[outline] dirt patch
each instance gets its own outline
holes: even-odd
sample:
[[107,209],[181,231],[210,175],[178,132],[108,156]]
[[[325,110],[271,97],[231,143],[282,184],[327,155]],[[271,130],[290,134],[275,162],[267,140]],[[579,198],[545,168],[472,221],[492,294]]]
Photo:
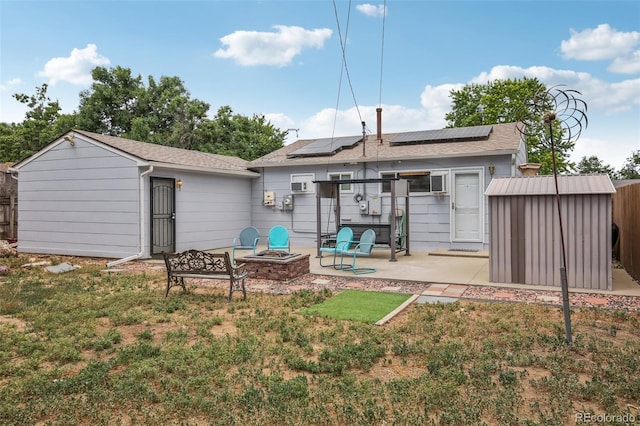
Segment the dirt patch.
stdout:
[[22,332],[26,331],[26,322],[17,318],[16,318],[9,316],[4,315],[0,315],[0,326],[3,325],[10,325],[15,326],[17,331]]

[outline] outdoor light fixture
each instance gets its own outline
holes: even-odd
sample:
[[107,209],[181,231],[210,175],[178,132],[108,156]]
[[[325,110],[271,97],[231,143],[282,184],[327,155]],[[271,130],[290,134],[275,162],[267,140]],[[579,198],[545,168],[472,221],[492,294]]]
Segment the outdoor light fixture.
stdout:
[[181,190],[182,184],[183,186],[183,181],[180,179],[178,179],[175,184],[177,189],[180,190]]
[[69,142],[72,147],[73,145],[74,147],[75,143],[73,135],[65,135],[63,139]]
[[491,176],[493,176],[495,172],[495,166],[494,164],[490,164],[488,167],[488,170]]

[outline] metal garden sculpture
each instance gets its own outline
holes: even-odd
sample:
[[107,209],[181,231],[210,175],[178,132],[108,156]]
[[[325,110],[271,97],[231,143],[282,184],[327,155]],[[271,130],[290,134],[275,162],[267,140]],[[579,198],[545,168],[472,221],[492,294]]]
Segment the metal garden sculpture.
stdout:
[[560,271],[566,339],[567,344],[572,344],[569,295],[568,290],[566,267],[566,253],[558,178],[556,154],[556,144],[563,141],[575,143],[588,123],[586,114],[587,108],[587,103],[580,99],[581,93],[571,89],[562,90],[559,86],[552,86],[547,90],[538,92],[526,107],[526,112],[518,126],[518,131],[524,136],[538,138],[542,144],[551,150],[559,224],[561,249],[562,257]]

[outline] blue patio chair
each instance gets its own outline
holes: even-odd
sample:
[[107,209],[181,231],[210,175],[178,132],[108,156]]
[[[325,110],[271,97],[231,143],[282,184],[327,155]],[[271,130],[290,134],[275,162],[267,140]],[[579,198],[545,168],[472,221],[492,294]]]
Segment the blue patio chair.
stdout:
[[290,245],[289,232],[285,227],[280,225],[276,225],[270,229],[268,237],[268,250],[286,250],[290,253]]
[[258,229],[254,227],[247,227],[240,232],[239,236],[234,238],[232,244],[232,259],[235,263],[235,250],[252,250],[254,255],[256,253],[256,249],[260,238]]
[[[323,242],[323,245],[320,249],[320,265],[323,267],[332,266],[336,269],[340,269],[336,263],[337,255],[341,254],[345,250],[349,249],[353,240],[353,232],[351,228],[347,227],[341,228],[336,237],[335,244],[333,247],[323,246],[328,242]],[[322,265],[322,253],[327,253],[333,255],[333,265]]]
[[[351,271],[356,274],[376,273],[376,269],[371,267],[356,267],[356,261],[359,256],[370,256],[376,240],[376,235],[374,229],[366,229],[360,237],[360,240],[352,250],[345,250],[340,253],[340,269]],[[349,257],[353,257],[351,264],[344,265],[344,260],[345,256]]]

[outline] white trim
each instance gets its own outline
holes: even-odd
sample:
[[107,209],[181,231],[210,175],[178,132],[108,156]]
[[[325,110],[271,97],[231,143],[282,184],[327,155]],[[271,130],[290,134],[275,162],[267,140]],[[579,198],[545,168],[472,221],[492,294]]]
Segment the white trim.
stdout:
[[[355,172],[349,171],[346,172],[344,171],[340,172],[328,172],[327,175],[327,180],[332,180],[330,176],[338,176],[339,181],[340,180],[342,179],[342,175],[348,175],[347,179],[353,179],[354,173]],[[354,184],[341,184],[340,193],[343,194],[353,194],[354,192]],[[349,185],[350,189],[346,190],[341,187],[344,185]]]
[[466,174],[475,173],[478,175],[479,197],[479,239],[455,239],[455,211],[450,203],[450,242],[454,243],[484,243],[485,237],[485,219],[484,215],[485,209],[484,181],[485,167],[470,167],[468,168],[452,168],[450,172],[450,200],[453,204],[456,200],[456,189],[455,176],[458,174]]

